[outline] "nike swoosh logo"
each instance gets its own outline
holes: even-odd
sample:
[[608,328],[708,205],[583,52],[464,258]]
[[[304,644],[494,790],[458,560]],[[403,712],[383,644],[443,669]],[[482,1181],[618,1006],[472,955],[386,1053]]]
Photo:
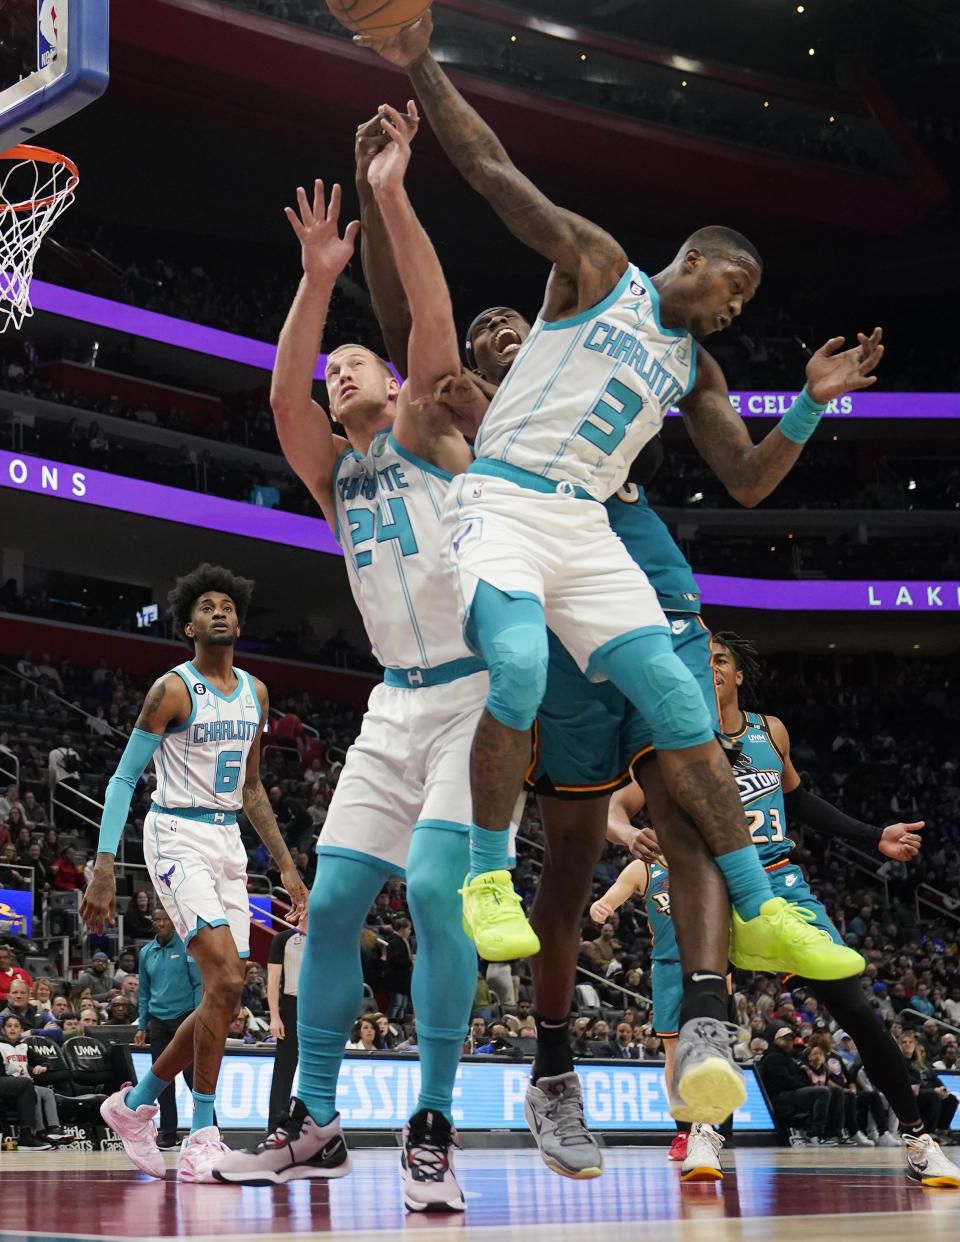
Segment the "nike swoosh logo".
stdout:
[[695,972],[690,975],[692,981],[699,982],[719,978],[716,975],[708,973],[701,973]]
[[338,1152],[342,1145],[342,1140],[338,1137],[326,1145],[322,1150],[320,1154],[321,1160],[327,1160]]

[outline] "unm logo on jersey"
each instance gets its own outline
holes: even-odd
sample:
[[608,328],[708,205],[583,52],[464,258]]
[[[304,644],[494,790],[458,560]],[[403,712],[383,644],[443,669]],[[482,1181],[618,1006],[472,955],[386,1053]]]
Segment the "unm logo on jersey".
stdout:
[[745,806],[756,799],[779,791],[781,784],[781,771],[754,768],[751,758],[742,752],[734,766],[733,773],[741,799],[741,803]]

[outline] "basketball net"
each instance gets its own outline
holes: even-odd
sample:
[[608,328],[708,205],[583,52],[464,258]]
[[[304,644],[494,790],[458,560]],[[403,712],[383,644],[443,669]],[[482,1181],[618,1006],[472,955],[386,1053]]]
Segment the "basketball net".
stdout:
[[63,210],[71,204],[79,179],[76,165],[68,158],[41,147],[18,145],[0,155],[0,334],[10,326],[17,330],[33,312],[29,296],[35,258],[43,237]]

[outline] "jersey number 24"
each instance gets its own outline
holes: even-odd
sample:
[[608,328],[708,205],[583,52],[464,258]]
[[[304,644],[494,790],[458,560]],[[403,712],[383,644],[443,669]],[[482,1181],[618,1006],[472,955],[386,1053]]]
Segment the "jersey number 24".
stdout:
[[374,511],[363,508],[348,510],[346,514],[349,524],[357,569],[370,565],[373,551],[359,546],[375,539],[378,544],[397,539],[401,555],[407,556],[418,552],[418,545],[409,519],[404,501],[399,498],[389,498],[387,502],[391,520],[385,521],[381,510]]

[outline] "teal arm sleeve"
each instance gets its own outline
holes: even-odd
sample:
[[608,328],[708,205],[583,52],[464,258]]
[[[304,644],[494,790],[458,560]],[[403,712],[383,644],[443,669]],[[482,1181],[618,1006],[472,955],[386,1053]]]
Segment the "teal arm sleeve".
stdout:
[[778,427],[782,435],[793,443],[804,444],[810,437],[818,426],[826,405],[813,402],[806,385],[779,421]]
[[162,740],[162,736],[135,728],[132,732],[117,768],[107,787],[98,843],[98,852],[116,854],[129,811],[133,793],[137,782]]
[[151,993],[149,971],[146,967],[146,963],[141,960],[138,976],[139,985],[138,1024],[139,1029],[145,1031],[147,1026]]

